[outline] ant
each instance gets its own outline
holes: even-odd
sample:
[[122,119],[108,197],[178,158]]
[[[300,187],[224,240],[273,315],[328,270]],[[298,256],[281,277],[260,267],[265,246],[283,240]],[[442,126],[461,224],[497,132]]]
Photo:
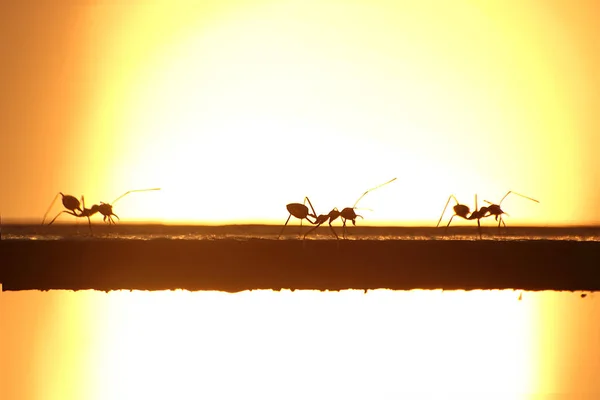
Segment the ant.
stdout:
[[[300,226],[302,226],[302,222],[305,218],[310,224],[315,224],[315,222],[310,220],[308,217],[312,217],[317,219],[316,213],[313,206],[308,197],[305,197],[303,203],[291,203],[286,205],[289,215],[283,227],[278,236],[278,240],[279,239],[290,219],[293,216],[300,219]],[[312,214],[309,213],[309,209],[305,204],[307,200],[312,210]]]
[[438,227],[441,222],[447,207],[451,199],[455,200],[456,204],[453,208],[454,212],[449,221],[444,232],[445,235],[451,223],[453,218],[456,216],[460,217],[466,220],[477,220],[479,237],[482,239],[482,234],[481,230],[480,219],[490,216],[490,211],[489,207],[481,207],[481,209],[477,210],[477,195],[475,195],[475,210],[470,214],[470,209],[467,205],[460,204],[455,196],[451,194],[448,199],[436,227]]
[[[90,208],[85,208],[84,196],[81,197],[81,202],[73,196],[69,195],[65,195],[61,192],[59,192],[62,196],[63,206],[68,209],[60,212],[54,217],[48,225],[51,225],[63,212],[78,217],[84,217],[88,218],[89,227],[91,232],[91,222],[90,217],[97,213],[103,214],[103,220],[109,224],[116,224],[112,218],[114,216],[120,219],[112,210],[113,205],[108,203],[100,202],[100,204],[95,204]],[[114,203],[123,197],[133,192],[140,192],[145,191],[160,190],[160,188],[152,188],[150,189],[146,189],[132,190],[127,192],[115,199],[112,203]],[[44,217],[42,224],[45,220],[47,214],[58,196],[58,193],[50,206]],[[81,212],[79,214],[75,213],[77,209]],[[80,207],[83,203],[83,209]]]
[[493,203],[489,201],[485,200],[484,201],[489,204],[488,210],[490,214],[495,216],[495,220],[498,221],[498,228],[500,228],[500,225],[503,224],[506,229],[506,224],[503,219],[502,215],[504,214],[509,215],[501,209],[501,205],[508,195],[513,194],[517,195],[529,200],[539,203],[539,201],[530,197],[521,194],[513,191],[508,191],[498,204]]
[[336,207],[327,214],[323,215],[319,215],[314,223],[316,226],[312,228],[306,233],[304,237],[328,220],[330,228],[339,241],[339,237],[333,228],[331,223],[339,217],[341,218],[343,225],[343,238],[346,238],[346,221],[348,220],[352,221],[354,227],[356,225],[356,217],[364,218],[354,212],[358,203],[367,193],[395,181],[398,178],[394,178],[373,188],[369,189],[362,194],[355,203],[353,207],[347,207],[339,211]]

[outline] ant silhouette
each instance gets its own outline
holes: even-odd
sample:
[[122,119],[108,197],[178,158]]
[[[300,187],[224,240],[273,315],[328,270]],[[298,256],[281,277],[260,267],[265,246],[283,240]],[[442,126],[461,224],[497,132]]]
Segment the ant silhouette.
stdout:
[[471,213],[469,207],[460,203],[455,196],[451,194],[448,199],[436,227],[438,227],[445,213],[447,207],[451,199],[455,200],[456,204],[453,208],[454,213],[451,217],[444,232],[445,235],[454,217],[457,216],[462,218],[466,220],[477,220],[479,237],[482,239],[482,235],[480,221],[483,218],[490,216],[492,214],[487,214],[490,212],[489,207],[482,207],[478,211],[477,200],[477,196],[475,193],[475,210]]
[[[73,196],[69,195],[65,195],[61,192],[58,192],[64,197],[62,198],[63,206],[68,209],[60,212],[54,217],[48,225],[51,225],[61,214],[66,213],[78,217],[87,217],[90,230],[92,229],[90,217],[97,213],[103,214],[103,220],[109,224],[116,224],[112,218],[114,216],[120,219],[112,210],[113,205],[102,202],[99,204],[95,204],[88,208],[85,207],[84,196],[81,196],[81,202]],[[114,200],[113,204],[123,197],[133,192],[160,190],[160,188],[153,188],[147,189],[132,190],[125,193]],[[50,206],[44,217],[42,224],[45,220],[47,214],[54,203],[58,195],[58,193]],[[79,214],[75,213],[77,209],[81,212]],[[83,203],[83,209],[80,207]]]
[[483,200],[487,203],[491,205],[487,208],[491,215],[494,215],[496,221],[498,221],[498,226],[499,230],[502,223],[506,229],[506,224],[502,216],[504,214],[509,215],[501,209],[501,205],[508,195],[513,194],[517,195],[526,199],[539,203],[539,201],[530,197],[521,194],[513,191],[508,191],[498,204],[493,203],[487,200]]
[[[279,239],[292,216],[296,218],[300,219],[300,226],[302,226],[302,222],[305,218],[309,223],[314,224],[315,222],[310,220],[308,217],[312,217],[317,219],[316,213],[313,206],[308,197],[305,197],[303,203],[290,203],[286,205],[289,215],[283,227],[278,236],[278,240]],[[305,203],[308,202],[312,210],[312,214],[309,213],[309,210]]]
[[339,211],[337,207],[336,207],[327,214],[319,215],[314,223],[316,225],[306,233],[304,237],[324,223],[329,220],[329,224],[330,228],[339,241],[339,237],[331,225],[333,221],[340,217],[343,224],[343,238],[346,238],[347,229],[346,226],[346,221],[348,220],[352,221],[354,227],[356,224],[356,218],[360,217],[364,220],[363,216],[356,214],[354,210],[355,210],[358,203],[366,194],[372,191],[390,183],[396,180],[398,178],[394,178],[386,182],[370,189],[369,189],[362,194],[355,203],[353,207],[347,207]]

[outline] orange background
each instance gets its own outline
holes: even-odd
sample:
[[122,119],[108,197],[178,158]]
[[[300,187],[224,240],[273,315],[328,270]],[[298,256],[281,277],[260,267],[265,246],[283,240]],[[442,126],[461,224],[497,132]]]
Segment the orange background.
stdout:
[[353,204],[364,190],[397,176],[397,182],[364,198],[359,205],[366,208],[364,225],[434,225],[450,192],[472,208],[474,195],[497,202],[510,189],[540,200],[540,204],[509,196],[503,206],[512,225],[590,225],[599,223],[599,140],[600,46],[597,20],[600,6],[597,1],[494,1],[490,2],[396,1],[181,1],[123,2],[82,0],[56,2],[4,2],[1,11],[3,110],[0,155],[0,210],[5,221],[38,222],[58,191],[85,197],[89,204],[112,200],[130,189],[161,186],[163,191],[131,195],[119,201],[114,211],[125,221],[156,221],[170,223],[281,223],[287,216],[284,205],[309,196],[319,213]]

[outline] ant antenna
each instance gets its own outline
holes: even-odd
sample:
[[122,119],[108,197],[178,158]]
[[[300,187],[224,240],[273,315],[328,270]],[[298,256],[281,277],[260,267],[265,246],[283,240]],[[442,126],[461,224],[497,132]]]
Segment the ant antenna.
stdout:
[[162,190],[159,188],[152,188],[148,189],[143,189],[131,190],[123,194],[114,200],[111,204],[114,205],[115,202],[129,194],[135,192],[153,191],[158,190]]
[[451,194],[448,199],[446,204],[444,207],[443,211],[437,224],[436,227],[438,227],[441,222],[442,219],[448,206],[451,199],[454,199],[457,204],[459,204],[458,200],[456,198],[453,194]]
[[[508,191],[498,204],[500,206],[506,197],[511,194],[514,194],[529,200],[539,203],[539,201],[530,197],[524,195],[513,191]],[[491,201],[484,200],[485,202],[491,204],[495,204],[491,202],[489,202]]]
[[499,204],[500,206],[502,202],[510,193],[515,194],[519,196],[530,200],[539,203],[539,201],[537,200],[519,193],[511,191],[508,191],[506,195],[502,198]]
[[384,183],[370,189],[364,192],[358,199],[355,203],[353,207],[354,208],[356,208],[356,206],[361,199],[369,192],[388,184],[396,180],[398,178],[394,178]]

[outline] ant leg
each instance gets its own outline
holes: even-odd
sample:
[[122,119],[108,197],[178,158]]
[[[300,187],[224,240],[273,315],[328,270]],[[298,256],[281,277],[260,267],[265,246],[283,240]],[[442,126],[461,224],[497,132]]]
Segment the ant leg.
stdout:
[[[437,224],[436,227],[438,227],[441,222],[442,219],[448,205],[450,201],[454,196],[455,195],[450,195],[445,206],[444,207],[443,211]],[[458,200],[457,203],[458,205]],[[455,199],[456,201],[456,198]]]
[[52,224],[62,213],[66,213],[72,215],[76,217],[78,217],[78,215],[73,212],[66,210],[62,210],[64,211],[59,212],[51,221],[48,225],[48,226]]
[[60,193],[61,192],[57,193],[47,210],[45,214],[44,215],[42,222],[42,225],[44,225],[45,220],[52,207],[54,204]]
[[313,216],[314,214],[316,217],[316,212],[309,198],[307,197],[305,197],[303,205],[307,200],[313,212]]
[[444,235],[446,235],[448,229],[453,219],[456,214],[452,215],[444,231]]
[[320,223],[316,225],[307,231],[304,235],[304,239],[306,239],[306,236],[313,231],[319,227],[322,223]]
[[502,219],[502,215],[500,215],[499,220],[498,228],[500,232],[500,224],[503,224],[505,229],[505,234],[507,230],[506,222],[505,224],[505,222],[503,218]]
[[112,224],[117,225],[112,217],[113,216],[118,217],[116,218],[120,220],[120,219],[116,214],[112,213],[111,215],[105,215],[103,219],[104,221],[110,225]]
[[284,230],[292,215],[291,213],[290,213],[283,227],[278,236],[278,240],[279,239]]
[[335,231],[331,223],[331,221],[329,221],[329,226],[331,230],[335,236],[338,241],[339,239],[339,237]]
[[481,219],[477,218],[478,229],[480,240],[482,239],[482,233],[481,229],[480,220]]

